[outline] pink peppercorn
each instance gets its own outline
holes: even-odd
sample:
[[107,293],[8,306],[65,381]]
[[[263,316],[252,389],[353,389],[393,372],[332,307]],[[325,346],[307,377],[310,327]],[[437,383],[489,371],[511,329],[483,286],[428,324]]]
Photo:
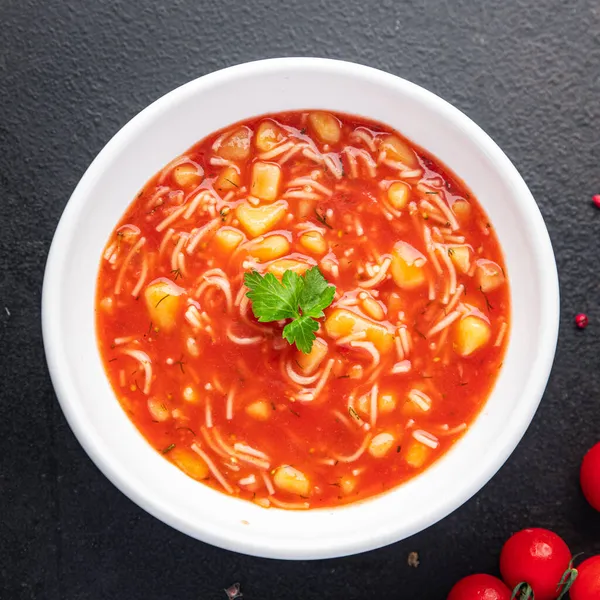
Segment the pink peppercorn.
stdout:
[[576,326],[580,329],[585,329],[587,326],[589,321],[587,315],[583,313],[580,313],[575,316],[575,322]]

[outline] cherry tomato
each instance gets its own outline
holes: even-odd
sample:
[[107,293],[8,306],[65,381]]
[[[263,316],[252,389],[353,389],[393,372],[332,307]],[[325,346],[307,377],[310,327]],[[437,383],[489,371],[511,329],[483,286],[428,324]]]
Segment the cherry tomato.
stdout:
[[571,600],[588,600],[600,598],[600,556],[593,556],[582,563],[577,568],[578,575],[569,591]]
[[532,528],[523,530],[513,535],[505,544],[501,552],[500,561],[500,570],[505,583],[513,590],[521,581],[529,584],[536,600],[555,600],[561,591],[558,587],[564,573],[569,567],[571,559],[571,553],[565,542],[556,534],[548,530],[539,528]]
[[511,592],[507,586],[499,579],[490,575],[484,574],[475,574],[466,577],[456,583],[448,595],[447,600],[510,600],[511,596]]
[[590,449],[585,456],[582,462],[580,476],[581,487],[585,497],[592,507],[600,512],[600,441]]

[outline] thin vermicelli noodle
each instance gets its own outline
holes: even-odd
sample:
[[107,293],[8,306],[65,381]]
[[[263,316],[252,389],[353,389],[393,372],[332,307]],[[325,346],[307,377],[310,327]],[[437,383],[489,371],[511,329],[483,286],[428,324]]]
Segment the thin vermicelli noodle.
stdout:
[[[214,133],[168,163],[142,189],[115,228],[102,253],[96,301],[97,336],[106,372],[127,415],[159,454],[197,482],[268,509],[293,510],[334,507],[386,492],[428,468],[466,433],[485,402],[501,368],[511,329],[509,292],[503,256],[491,222],[463,182],[436,158],[386,126],[357,117],[320,111],[299,111],[246,120]],[[309,276],[315,266],[334,291],[332,303],[312,309]],[[314,330],[305,353],[289,340],[290,326],[304,319]],[[245,283],[245,274],[256,270],[270,291],[258,301]],[[259,302],[269,307],[274,319],[265,318]],[[292,279],[307,288],[290,289]]]

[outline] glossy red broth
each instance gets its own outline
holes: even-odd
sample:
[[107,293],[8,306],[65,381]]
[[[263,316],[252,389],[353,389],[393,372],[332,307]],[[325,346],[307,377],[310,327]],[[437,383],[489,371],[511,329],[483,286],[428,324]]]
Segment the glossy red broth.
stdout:
[[[250,119],[209,135],[155,175],[132,202],[109,239],[100,265],[97,293],[97,334],[106,372],[123,409],[151,445],[191,477],[218,490],[269,507],[300,509],[336,506],[385,492],[428,468],[465,433],[487,400],[501,367],[509,330],[509,291],[502,253],[491,222],[463,182],[433,157],[385,125],[353,116],[300,110]],[[337,291],[333,302],[326,310],[310,354],[303,354],[281,337],[283,323],[257,323],[242,280],[251,269],[281,277],[288,268],[301,274],[315,264]]]

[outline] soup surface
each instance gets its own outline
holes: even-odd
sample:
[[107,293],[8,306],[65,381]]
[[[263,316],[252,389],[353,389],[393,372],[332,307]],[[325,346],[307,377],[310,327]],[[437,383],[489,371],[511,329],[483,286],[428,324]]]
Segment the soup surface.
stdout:
[[[385,125],[352,116],[314,111],[297,111],[254,118],[209,135],[153,177],[134,200],[109,239],[100,266],[97,291],[97,335],[107,374],[124,410],[152,446],[193,479],[266,507],[297,509],[335,506],[381,493],[420,473],[450,448],[469,427],[487,399],[502,364],[509,326],[509,292],[500,248],[492,224],[465,185],[441,163]],[[300,283],[319,273],[336,289],[331,304],[313,320],[316,339],[300,350],[281,336],[289,319],[260,323],[254,314],[259,308],[248,296],[246,273],[271,274],[280,281],[289,270]]]

